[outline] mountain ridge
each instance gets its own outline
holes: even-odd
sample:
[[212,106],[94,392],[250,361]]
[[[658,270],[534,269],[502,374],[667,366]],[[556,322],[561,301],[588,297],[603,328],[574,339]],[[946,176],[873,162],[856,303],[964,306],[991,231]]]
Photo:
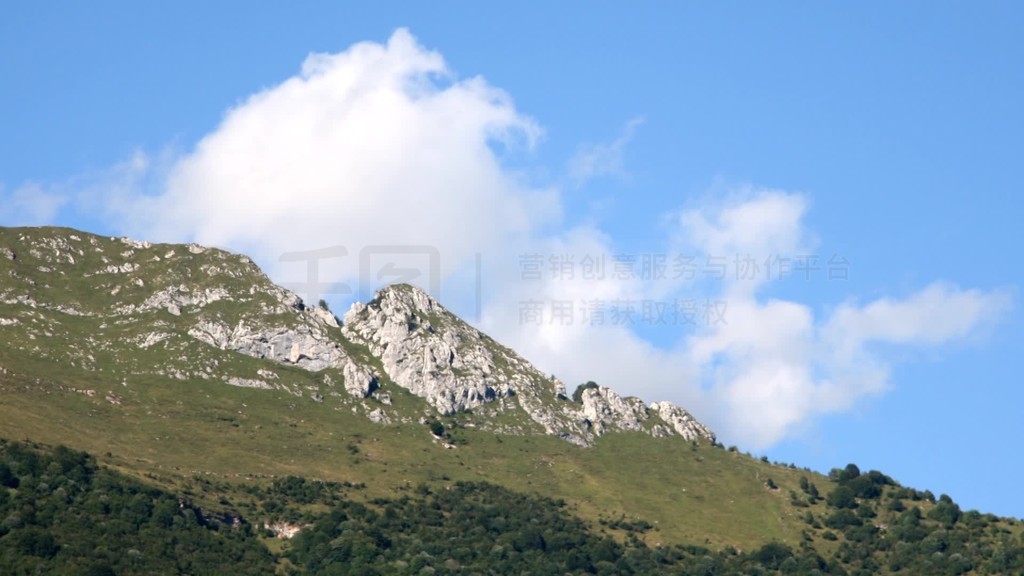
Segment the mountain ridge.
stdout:
[[[746,565],[754,573],[910,573],[933,574],[1003,573],[1024,568],[1024,522],[960,509],[947,497],[906,488],[876,470],[861,474],[854,464],[825,475],[725,448],[676,406],[631,399],[589,382],[569,396],[564,386],[445,310],[428,295],[409,286],[386,287],[369,302],[353,306],[342,320],[274,285],[247,257],[196,245],[166,245],[90,235],[69,229],[0,229],[0,448],[0,481],[6,465],[22,488],[0,488],[0,498],[16,511],[36,500],[60,508],[77,487],[73,478],[57,479],[46,465],[35,471],[24,450],[48,444],[56,460],[67,461],[68,449],[92,453],[96,463],[163,491],[160,502],[178,502],[173,522],[191,522],[188,510],[269,530],[259,535],[283,575],[302,573],[288,564],[290,557],[309,569],[334,557],[333,542],[350,534],[325,507],[363,510],[366,529],[382,514],[410,505],[427,512],[420,527],[429,531],[436,520],[429,495],[465,494],[447,502],[467,514],[510,514],[488,500],[502,490],[508,503],[525,494],[561,502],[586,534],[626,546],[610,557],[621,569],[602,564],[601,573],[632,574],[627,557],[655,562],[645,573],[679,573],[660,564],[667,553],[686,564],[726,574]],[[17,514],[0,520],[0,567],[6,550],[20,550],[36,536],[73,548],[81,541],[52,526],[24,526]],[[367,562],[388,559],[388,573],[411,573],[401,567],[424,548],[415,536],[392,524],[389,533],[412,547],[374,549]],[[428,562],[439,573],[459,573],[441,556]],[[270,534],[297,533],[294,548]],[[524,532],[536,535],[532,518],[520,515]],[[486,557],[491,545],[465,533]],[[438,545],[445,555],[458,555],[457,545]],[[217,528],[240,537],[232,521]],[[589,567],[565,573],[593,573],[600,562]],[[558,540],[546,532],[534,545]],[[322,500],[309,495],[325,490],[334,494]],[[73,462],[92,457],[71,454]]]
[[[141,348],[157,347],[186,336],[210,346],[321,374],[330,394],[337,383],[349,396],[374,403],[365,412],[379,423],[402,417],[390,410],[388,400],[396,385],[421,398],[441,416],[474,410],[491,415],[507,411],[521,411],[525,416],[517,426],[500,426],[501,433],[547,433],[584,447],[593,444],[595,438],[611,431],[640,431],[656,436],[678,435],[689,440],[715,441],[715,435],[684,409],[666,401],[647,404],[636,398],[624,398],[608,387],[587,387],[577,403],[570,401],[564,385],[448,311],[425,291],[407,284],[383,287],[369,303],[354,303],[341,322],[325,308],[307,305],[294,293],[274,284],[249,257],[195,244],[155,244],[126,238],[104,237],[70,229],[26,228],[5,230],[0,237],[0,254],[4,255],[10,285],[0,293],[0,302],[12,306],[50,309],[63,314],[85,318],[148,322],[153,329],[134,336],[132,341]],[[270,367],[251,375],[206,369],[197,375],[237,386],[268,389],[279,385]],[[94,299],[91,304],[53,300],[51,292],[62,294],[89,293]],[[1,326],[15,326],[22,312],[0,320]],[[486,418],[476,424],[487,427]],[[36,291],[41,300],[28,295]],[[176,378],[186,374],[176,369]]]

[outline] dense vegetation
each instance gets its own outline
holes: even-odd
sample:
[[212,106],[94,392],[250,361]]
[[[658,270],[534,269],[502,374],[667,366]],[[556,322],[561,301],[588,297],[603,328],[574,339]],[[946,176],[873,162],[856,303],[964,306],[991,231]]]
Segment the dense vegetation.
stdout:
[[[961,513],[949,498],[942,497],[925,516],[913,502],[930,503],[928,494],[898,487],[891,479],[875,471],[862,476],[852,464],[844,472],[828,499],[842,501],[828,507],[823,526],[811,515],[808,523],[824,530],[822,540],[839,542],[830,557],[823,558],[810,529],[799,548],[772,541],[748,553],[732,549],[714,551],[698,546],[648,546],[642,536],[651,526],[643,522],[607,522],[627,531],[623,542],[596,532],[569,514],[564,502],[519,494],[485,483],[459,483],[434,492],[422,485],[415,496],[375,501],[373,507],[347,502],[324,515],[295,539],[289,557],[310,573],[338,575],[363,574],[592,574],[615,575],[648,574],[708,575],[723,574],[863,574],[892,573],[933,575],[977,573],[1006,574],[1024,572],[1024,547],[1008,531],[995,525],[998,519],[973,512]],[[892,526],[871,523],[880,504],[895,514]],[[807,482],[808,497],[817,489]]]
[[369,506],[348,501],[323,516],[296,537],[288,556],[308,573],[333,575],[418,574],[719,574],[746,571],[755,575],[784,565],[806,573],[830,569],[826,562],[814,553],[798,554],[785,545],[771,543],[748,555],[732,551],[715,553],[700,547],[649,548],[632,528],[624,544],[607,535],[598,534],[567,512],[565,502],[515,493],[490,484],[462,482],[436,491],[421,485],[414,496],[375,501]]
[[830,488],[824,496],[806,476],[787,497],[806,513],[804,539],[797,546],[771,541],[751,550],[712,550],[702,546],[652,544],[655,527],[642,519],[608,518],[593,525],[579,519],[565,501],[520,493],[483,482],[459,482],[421,486],[390,498],[357,498],[363,487],[285,477],[258,484],[200,486],[229,507],[234,498],[245,512],[301,524],[305,528],[277,554],[264,545],[269,534],[232,512],[209,513],[189,502],[190,490],[181,497],[103,468],[88,454],[61,447],[50,450],[0,440],[0,574],[263,574],[268,573],[346,575],[431,574],[668,574],[691,575],[738,574],[1024,574],[1024,547],[1015,522],[960,509],[950,498],[902,487],[879,471],[863,473],[854,465],[832,471]]
[[32,574],[58,574],[74,576],[122,574],[255,574],[273,572],[274,558],[254,536],[250,525],[240,521],[236,527],[203,515],[202,511],[169,494],[98,466],[90,455],[61,447],[45,453],[24,444],[0,442],[0,573],[7,575]]

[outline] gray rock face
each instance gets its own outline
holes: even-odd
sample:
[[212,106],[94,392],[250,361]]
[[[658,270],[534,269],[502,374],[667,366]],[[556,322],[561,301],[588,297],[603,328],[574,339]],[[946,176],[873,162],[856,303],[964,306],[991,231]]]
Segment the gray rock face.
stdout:
[[601,435],[609,429],[618,429],[626,431],[639,431],[643,430],[641,422],[647,419],[646,407],[642,401],[637,398],[623,398],[609,388],[602,387],[583,391],[581,413],[592,426],[595,434]]
[[[446,310],[425,292],[404,284],[381,289],[370,303],[354,303],[341,324],[328,309],[306,306],[296,294],[273,284],[249,258],[197,245],[153,245],[124,238],[106,238],[63,230],[23,230],[5,233],[0,227],[1,304],[7,307],[0,319],[0,332],[28,331],[25,351],[35,350],[35,339],[51,338],[51,313],[93,323],[97,336],[66,352],[82,369],[96,369],[95,351],[119,347],[125,367],[133,363],[135,349],[197,350],[214,356],[201,362],[184,352],[172,366],[130,368],[180,380],[221,380],[227,385],[257,389],[280,389],[321,402],[338,401],[376,423],[413,422],[420,412],[461,413],[467,425],[508,434],[550,434],[585,447],[607,433],[624,432],[714,440],[714,434],[681,408],[667,402],[648,404],[601,386],[583,391],[579,403],[569,400],[565,385]],[[261,367],[240,370],[216,363],[225,353],[212,351],[200,344],[269,361]],[[280,377],[269,362],[321,373],[312,384],[297,388],[282,370]],[[88,283],[89,290],[65,288],[70,277]],[[123,331],[128,335],[118,342],[107,334]],[[398,387],[423,400],[414,401]]]
[[368,368],[357,363],[315,323],[320,319],[311,315],[307,317],[301,315],[310,322],[291,327],[282,325],[257,327],[243,322],[230,326],[222,322],[211,320],[201,320],[187,332],[196,339],[221,349],[234,351],[258,358],[264,358],[283,364],[290,364],[311,371],[319,371],[329,368],[336,368],[342,371],[345,381],[344,385],[347,392],[361,398],[368,396],[376,386],[376,378]]
[[376,299],[367,304],[356,303],[344,317],[343,334],[353,341],[367,346],[372,354],[381,360],[384,370],[393,382],[426,400],[441,413],[448,414],[473,408],[494,400],[515,395],[516,378],[507,376],[497,369],[494,356],[483,334],[458,320],[424,292],[408,286],[399,286],[379,291]]
[[623,398],[609,388],[601,387],[584,391],[581,405],[568,401],[563,383],[541,372],[510,350],[501,346],[449,312],[423,291],[406,285],[383,288],[369,304],[356,303],[345,316],[342,332],[345,337],[367,347],[372,355],[381,360],[385,372],[392,382],[423,398],[440,413],[447,414],[487,406],[499,411],[521,410],[547,433],[580,445],[591,445],[598,436],[614,431],[644,432],[656,436],[679,435],[689,439],[714,439],[714,435],[682,409],[668,402],[646,405],[638,398]]
[[658,402],[650,404],[650,408],[656,411],[660,418],[670,426],[675,433],[688,440],[710,439],[714,440],[715,436],[711,430],[693,418],[686,410],[669,402]]

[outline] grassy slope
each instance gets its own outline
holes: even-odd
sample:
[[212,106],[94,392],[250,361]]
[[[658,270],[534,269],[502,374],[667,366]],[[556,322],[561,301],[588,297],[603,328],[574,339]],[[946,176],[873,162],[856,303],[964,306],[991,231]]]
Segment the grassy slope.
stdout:
[[[351,411],[273,390],[240,389],[213,382],[132,382],[127,388],[94,380],[62,379],[63,385],[97,390],[95,397],[59,390],[53,384],[8,377],[0,381],[0,437],[61,443],[97,454],[105,462],[132,473],[155,476],[172,485],[196,474],[226,479],[294,474],[319,479],[367,483],[366,497],[393,495],[395,490],[425,482],[485,480],[515,489],[567,499],[584,518],[640,518],[656,525],[652,541],[728,544],[748,548],[772,538],[797,543],[802,524],[785,497],[764,487],[768,475],[781,487],[796,489],[800,473],[708,446],[695,447],[676,438],[656,439],[636,433],[605,436],[594,449],[582,449],[548,436],[501,436],[468,428],[456,428],[452,433],[459,448],[446,450],[421,424],[376,425]],[[104,398],[108,391],[120,394],[122,405],[113,405]]]
[[[133,395],[95,381],[71,381],[74,388],[95,387],[95,397],[55,390],[52,384],[5,378],[0,389],[0,436],[64,444],[100,455],[100,460],[127,472],[180,488],[196,476],[229,483],[243,479],[292,474],[327,480],[365,483],[364,497],[390,496],[423,482],[438,483],[460,480],[484,480],[518,490],[566,499],[583,519],[643,519],[656,527],[645,536],[650,543],[693,543],[714,546],[730,545],[749,550],[772,539],[798,545],[807,508],[797,508],[789,502],[788,490],[799,492],[800,475],[807,475],[826,493],[830,483],[821,476],[765,463],[744,455],[705,445],[696,447],[677,438],[656,439],[640,434],[616,434],[605,437],[594,448],[582,449],[553,438],[502,436],[459,426],[451,432],[459,447],[445,450],[421,424],[377,425],[350,411],[273,390],[240,389],[208,381],[132,383]],[[122,405],[113,405],[104,398],[108,389],[122,394]],[[776,491],[765,487],[769,477],[780,487]]]
[[[820,538],[821,529],[810,529],[803,519],[806,512],[821,513],[822,503],[799,509],[790,502],[789,490],[799,493],[800,475],[807,475],[825,495],[831,485],[821,476],[764,463],[749,457],[706,445],[697,447],[677,438],[657,439],[638,434],[613,434],[586,450],[547,436],[502,436],[459,425],[473,420],[474,414],[445,420],[459,448],[446,450],[416,419],[425,409],[424,402],[392,387],[393,413],[406,416],[411,423],[382,426],[368,421],[352,398],[330,396],[321,376],[216,349],[181,336],[143,350],[126,343],[163,321],[173,333],[188,319],[154,311],[119,325],[37,308],[30,319],[20,305],[0,304],[0,318],[22,317],[22,325],[0,327],[0,394],[0,437],[58,443],[97,454],[102,462],[181,490],[199,477],[230,483],[247,478],[288,475],[367,484],[362,497],[388,496],[422,482],[440,483],[458,480],[485,480],[511,488],[567,500],[583,519],[641,519],[656,526],[644,536],[650,542],[732,545],[747,550],[774,539],[796,546],[807,529],[819,549],[828,552],[837,546]],[[260,368],[272,368],[295,394],[285,390],[261,390],[232,387],[216,380],[193,377],[182,380],[153,373],[152,367],[190,369],[213,364],[221,372],[253,377]],[[109,284],[102,288],[75,275],[100,266],[100,252],[88,251],[67,273],[73,280],[76,308],[99,311],[110,305]],[[69,301],[70,297],[47,285],[47,274],[26,266],[23,253],[17,270],[37,283],[33,291],[38,301]],[[81,357],[81,343],[92,340],[117,344],[89,359]],[[166,270],[155,265],[140,271],[150,293]],[[175,272],[205,282],[198,267],[175,262]],[[100,247],[107,255],[127,248],[105,238]],[[240,312],[224,301],[221,314],[235,318]],[[325,393],[324,402],[312,401],[308,389]],[[196,260],[208,263],[222,257],[214,252]],[[770,477],[779,489],[765,487]],[[158,255],[171,248],[153,247]],[[92,397],[74,390],[93,390]]]

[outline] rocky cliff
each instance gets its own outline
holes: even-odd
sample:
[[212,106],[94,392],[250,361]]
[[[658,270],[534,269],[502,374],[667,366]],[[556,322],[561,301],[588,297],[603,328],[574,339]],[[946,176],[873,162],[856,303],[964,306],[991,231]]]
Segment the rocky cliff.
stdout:
[[[583,390],[576,401],[570,400],[563,384],[455,316],[426,293],[410,285],[396,285],[381,289],[369,303],[355,303],[341,322],[326,309],[306,306],[295,294],[273,284],[248,257],[194,245],[155,245],[123,238],[106,238],[66,229],[46,228],[0,229],[0,338],[12,353],[33,354],[85,370],[105,372],[127,380],[145,375],[178,379],[220,380],[229,385],[260,389],[281,389],[322,403],[326,397],[377,422],[408,421],[433,415],[467,415],[468,425],[514,434],[548,433],[580,445],[589,445],[600,435],[618,431],[644,432],[656,436],[678,435],[691,440],[715,439],[713,433],[681,408],[667,402],[647,404],[636,398],[623,398],[609,388],[593,386]],[[421,399],[423,405],[392,403],[399,394]],[[313,375],[303,381],[289,377],[291,367]],[[257,359],[256,364],[235,362],[233,354]]]

